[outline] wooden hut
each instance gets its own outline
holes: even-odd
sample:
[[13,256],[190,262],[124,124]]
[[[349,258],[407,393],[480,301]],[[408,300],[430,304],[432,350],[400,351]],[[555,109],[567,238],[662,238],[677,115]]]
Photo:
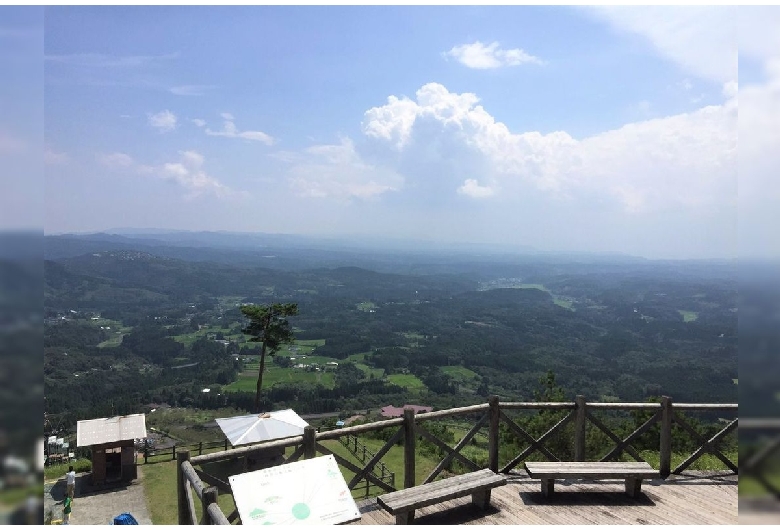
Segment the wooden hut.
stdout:
[[146,438],[147,434],[144,414],[135,414],[131,415],[77,421],[77,447],[90,447],[92,466],[92,485],[99,485],[119,481],[127,481],[137,478],[137,473],[135,457],[135,440]]

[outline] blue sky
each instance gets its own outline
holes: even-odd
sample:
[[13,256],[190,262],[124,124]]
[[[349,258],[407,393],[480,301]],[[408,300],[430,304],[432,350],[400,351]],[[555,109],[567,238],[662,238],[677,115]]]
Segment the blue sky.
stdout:
[[737,253],[737,77],[760,88],[771,85],[771,42],[755,42],[737,67],[737,8],[592,8],[520,7],[167,7],[46,7],[44,54],[46,182],[44,231],[51,233],[133,227],[338,235],[386,236],[453,242],[483,242],[533,246],[542,250],[615,251],[655,258],[732,257]]

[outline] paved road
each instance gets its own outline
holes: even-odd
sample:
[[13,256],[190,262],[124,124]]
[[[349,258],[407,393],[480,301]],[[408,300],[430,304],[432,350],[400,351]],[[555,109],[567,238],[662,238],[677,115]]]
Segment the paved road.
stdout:
[[[90,476],[88,472],[77,475],[76,490],[72,508],[70,523],[76,525],[106,525],[118,515],[125,512],[130,512],[139,524],[152,524],[143,489],[142,468],[138,466],[138,478],[129,484],[125,484],[112,489],[98,490],[91,491],[89,484]],[[53,483],[46,483],[44,489],[44,513],[53,512],[53,519],[62,519],[62,505],[66,489],[64,477]]]

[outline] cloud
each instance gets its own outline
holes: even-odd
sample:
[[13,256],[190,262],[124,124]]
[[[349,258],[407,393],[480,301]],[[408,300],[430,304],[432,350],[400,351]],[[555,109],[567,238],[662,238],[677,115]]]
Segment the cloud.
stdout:
[[478,199],[493,196],[495,192],[490,186],[480,186],[476,179],[467,179],[462,186],[457,189],[457,193]]
[[206,194],[212,194],[218,197],[229,197],[241,195],[245,195],[245,192],[236,192],[215,178],[208,174],[205,168],[205,157],[196,150],[180,151],[177,160],[156,165],[152,164],[142,164],[126,153],[118,152],[97,155],[97,159],[99,163],[114,170],[127,171],[146,176],[153,176],[176,183],[189,192],[186,198],[192,198]]
[[[780,240],[777,235],[778,222],[777,205],[780,201],[780,183],[777,177],[780,172],[780,129],[777,125],[780,121],[780,36],[776,30],[780,22],[780,8],[763,6],[739,9],[740,56],[752,59],[764,67],[764,80],[739,84],[739,243],[741,256],[767,258],[777,260],[780,256]],[[724,86],[724,93],[736,93],[737,84]]]
[[179,161],[162,164],[162,169],[158,173],[162,178],[173,181],[190,191],[190,198],[206,193],[212,193],[220,198],[233,192],[218,180],[207,173],[203,168],[205,159],[201,154],[195,151],[183,151],[179,153],[180,157]]
[[253,141],[258,141],[267,145],[272,145],[274,142],[274,138],[264,132],[258,131],[239,131],[236,127],[233,121],[234,119],[233,115],[226,113],[222,113],[221,115],[225,121],[223,123],[223,127],[221,131],[215,131],[208,128],[205,129],[205,134],[213,136],[221,136],[231,138],[240,138]]
[[687,73],[721,84],[736,80],[738,55],[737,40],[737,6],[604,6],[589,8],[590,12],[609,23],[617,30],[640,35],[648,40],[659,53],[677,64]]
[[98,162],[106,166],[114,168],[129,168],[135,165],[135,161],[131,156],[121,152],[115,152],[108,154],[99,154],[97,157]]
[[291,187],[298,195],[308,197],[346,199],[366,199],[399,189],[403,183],[403,179],[392,170],[374,166],[365,162],[356,151],[354,143],[349,138],[343,138],[339,144],[319,145],[312,146],[301,152],[281,152],[273,155],[275,159],[290,164],[286,174]]
[[434,192],[441,194],[446,192],[483,197],[500,194],[510,199],[535,189],[562,200],[587,200],[611,201],[624,211],[635,214],[672,207],[705,208],[732,204],[736,173],[736,102],[702,108],[694,112],[633,123],[589,137],[576,139],[564,131],[542,133],[537,131],[513,132],[484,109],[475,94],[450,92],[440,84],[428,83],[417,91],[415,100],[390,96],[386,105],[370,109],[364,114],[363,133],[371,140],[377,156],[402,174],[410,187],[439,175]]
[[443,54],[445,57],[452,57],[467,67],[477,69],[491,69],[509,66],[516,66],[529,63],[536,64],[543,64],[542,60],[527,53],[521,49],[501,49],[499,42],[493,42],[487,46],[479,41],[476,42],[453,47],[450,51]]
[[168,90],[175,95],[186,96],[203,96],[208,91],[214,88],[213,86],[209,85],[184,85],[172,87]]
[[67,153],[61,152],[57,152],[47,147],[44,151],[44,163],[48,165],[63,165],[69,163],[69,157]]
[[206,125],[206,121],[202,119],[195,118],[190,121],[198,127],[203,127]]
[[131,115],[125,114],[121,114],[120,117],[121,118],[125,119],[130,118],[131,118]]
[[44,58],[46,62],[76,67],[99,68],[138,68],[163,63],[170,60],[178,58],[179,54],[177,53],[158,55],[137,55],[117,56],[98,53],[89,53],[58,55],[46,55]]
[[27,144],[23,141],[0,129],[0,153],[7,154],[20,152],[26,149]]
[[175,129],[177,124],[177,117],[170,110],[165,110],[155,114],[148,114],[148,122],[150,126],[158,129],[162,133],[171,131]]

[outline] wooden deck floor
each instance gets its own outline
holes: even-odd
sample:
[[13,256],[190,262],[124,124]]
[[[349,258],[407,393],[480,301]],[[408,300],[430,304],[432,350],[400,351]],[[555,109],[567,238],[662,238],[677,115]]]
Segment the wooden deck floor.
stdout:
[[[541,496],[540,481],[531,479],[523,472],[508,474],[508,485],[493,490],[490,509],[483,511],[470,504],[470,496],[417,510],[414,524],[526,525],[531,524],[562,525],[612,524],[738,524],[738,492],[736,475],[691,472],[670,477],[666,480],[644,480],[639,498],[633,500],[625,494],[624,482],[620,480],[581,481],[575,480],[556,481],[554,496],[548,500]],[[394,518],[378,506],[375,499],[366,499],[357,503],[363,518],[351,524],[394,524]]]

